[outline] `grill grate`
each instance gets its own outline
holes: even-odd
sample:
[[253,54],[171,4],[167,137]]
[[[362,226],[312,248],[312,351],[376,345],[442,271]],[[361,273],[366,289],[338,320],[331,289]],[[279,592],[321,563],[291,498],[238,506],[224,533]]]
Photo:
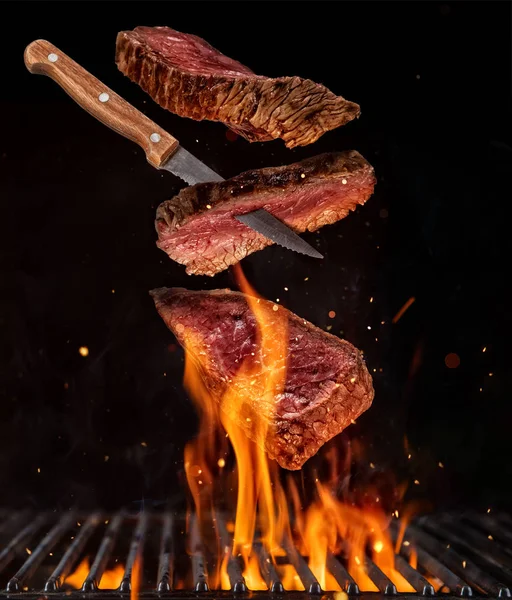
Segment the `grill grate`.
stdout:
[[[209,583],[214,563],[207,542],[201,536],[197,520],[192,516],[187,523],[190,537],[186,539],[184,518],[168,513],[143,513],[136,515],[121,512],[109,517],[95,512],[85,518],[72,512],[62,515],[21,513],[2,513],[0,520],[0,598],[62,596],[80,597],[129,596],[137,557],[142,555],[144,568],[140,586],[140,596],[210,597],[223,598],[245,595],[278,596],[286,592],[279,574],[281,565],[293,565],[306,592],[289,591],[285,594],[290,598],[324,594],[332,597],[336,592],[324,592],[308,564],[307,557],[301,556],[289,538],[283,544],[286,555],[278,558],[275,566],[261,543],[254,546],[261,575],[269,590],[251,593],[244,580],[242,566],[237,558],[226,555],[230,591],[210,591]],[[406,595],[412,598],[421,596],[509,598],[512,581],[512,520],[506,515],[493,516],[466,513],[456,516],[445,514],[417,518],[407,529],[400,553],[395,558],[395,568],[417,593],[399,593],[393,581],[367,556],[366,572],[380,592],[360,590],[355,579],[349,572],[343,557],[328,554],[327,568],[339,585],[350,596],[383,596]],[[217,515],[211,531],[218,531],[221,548],[231,548],[231,535],[224,517]],[[116,566],[121,575],[114,590],[100,589],[99,584],[106,570]],[[75,590],[65,580],[88,556],[92,562]],[[392,533],[396,539],[399,522],[393,522]],[[411,559],[417,559],[415,567],[411,566]]]

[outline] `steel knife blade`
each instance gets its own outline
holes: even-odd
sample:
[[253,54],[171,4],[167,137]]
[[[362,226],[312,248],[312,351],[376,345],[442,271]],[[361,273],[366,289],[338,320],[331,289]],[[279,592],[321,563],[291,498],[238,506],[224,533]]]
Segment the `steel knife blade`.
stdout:
[[[97,119],[118,133],[142,146],[149,163],[155,168],[167,170],[191,185],[199,183],[224,181],[222,177],[183,148],[176,139],[127,102],[51,43],[45,40],[36,40],[26,47],[24,55],[25,64],[30,72],[47,75],[60,85],[67,94],[84,109]],[[260,210],[243,216],[245,224],[276,243],[293,250],[322,259],[320,254],[284,224],[268,213],[266,218],[262,215],[265,211]]]
[[236,219],[281,246],[294,251],[315,258],[323,259],[323,255],[320,253],[293,231],[285,224],[268,212],[263,209],[260,209],[246,214],[235,216]]

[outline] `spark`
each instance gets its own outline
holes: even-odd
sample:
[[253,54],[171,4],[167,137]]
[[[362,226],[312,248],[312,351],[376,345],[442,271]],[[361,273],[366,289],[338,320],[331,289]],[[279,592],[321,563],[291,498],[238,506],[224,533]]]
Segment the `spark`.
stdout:
[[392,321],[393,324],[396,324],[404,314],[416,300],[414,296],[411,296],[407,301],[400,309],[393,318]]
[[147,443],[143,441],[144,442],[142,442],[139,444],[143,447],[147,447]]
[[398,519],[399,517],[399,512],[400,511],[396,510],[394,512],[395,517]]
[[105,455],[104,458],[104,462],[108,462],[109,458],[109,455]]
[[409,461],[412,457],[412,454],[408,454],[407,458],[408,458]]
[[305,277],[304,280],[304,281],[308,281],[309,279],[309,277]]
[[408,546],[410,545],[410,542],[406,540],[406,541],[403,542],[403,545],[407,547]]
[[89,351],[88,347],[84,346],[81,346],[78,351],[79,353],[82,357],[86,357],[89,355]]
[[492,377],[493,375],[493,374],[491,371],[488,375],[490,376],[488,377]]
[[419,480],[415,479],[417,480],[414,480],[414,484],[417,485],[421,484],[420,483]]
[[301,177],[303,180],[306,176],[304,173],[301,173]]
[[273,307],[273,311],[277,311],[279,308],[277,304],[274,304]]
[[347,184],[347,180],[346,179],[342,179],[342,184],[345,185]]
[[493,536],[492,535],[488,535],[488,539],[492,541],[494,540]]
[[211,209],[213,207],[209,204],[207,204],[206,207],[207,209]]
[[487,514],[489,514],[491,512],[491,508],[488,508],[487,510]]
[[38,466],[37,471],[39,473],[41,473],[41,470]]
[[225,464],[225,459],[221,458],[220,458],[217,463],[220,468],[222,468],[224,467],[226,463]]
[[32,554],[32,552],[29,548],[25,548],[27,554],[30,555]]
[[367,326],[367,329],[370,330],[371,330],[371,326]]
[[465,560],[461,562],[463,563],[462,564],[463,568],[467,568],[466,567],[467,562]]
[[438,465],[442,470],[444,467],[444,465],[441,461],[440,463],[439,461]]
[[115,289],[112,289],[111,292],[113,294],[115,294]]
[[359,564],[360,566],[361,562],[358,556],[355,556],[355,561],[358,566]]
[[487,349],[485,345],[482,350],[483,353],[485,353]]
[[375,464],[371,462],[370,463],[370,467],[371,469],[375,469]]
[[380,553],[384,547],[383,541],[379,540],[377,541],[376,541],[373,547],[376,553]]
[[355,383],[356,379],[356,377],[352,377],[350,380],[350,383]]
[[332,319],[336,317],[336,312],[332,310],[328,312],[328,317]]
[[373,297],[370,297],[370,301],[369,299],[370,303],[373,303],[373,299],[374,301]]
[[288,291],[288,287],[284,287],[284,290],[287,291]]

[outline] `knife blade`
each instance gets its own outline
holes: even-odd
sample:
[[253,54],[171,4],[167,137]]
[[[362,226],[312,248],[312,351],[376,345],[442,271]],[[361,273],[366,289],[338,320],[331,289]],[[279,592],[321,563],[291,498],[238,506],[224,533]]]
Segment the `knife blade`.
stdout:
[[[47,75],[62,87],[64,91],[84,109],[97,119],[118,133],[135,142],[144,150],[147,160],[153,167],[169,171],[191,185],[204,182],[218,182],[224,179],[182,147],[176,139],[127,102],[51,43],[45,40],[36,40],[26,47],[24,57],[26,67],[32,73]],[[284,247],[311,256],[322,258],[320,254],[284,224],[268,213],[268,218],[262,218],[261,211],[255,211],[259,214],[249,213],[244,216],[246,225]]]
[[323,259],[323,255],[321,254],[286,225],[271,214],[263,209],[260,209],[243,215],[239,215],[234,218],[276,243],[286,248],[311,257]]

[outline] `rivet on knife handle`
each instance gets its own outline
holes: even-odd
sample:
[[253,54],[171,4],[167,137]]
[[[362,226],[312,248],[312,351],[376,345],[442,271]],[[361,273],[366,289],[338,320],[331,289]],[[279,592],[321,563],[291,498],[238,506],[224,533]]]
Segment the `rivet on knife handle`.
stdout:
[[89,73],[69,57],[49,42],[45,40],[36,40],[25,49],[24,58],[26,66],[31,73],[43,74],[48,76],[61,86],[80,106],[100,121],[118,133],[135,142],[144,150],[148,162],[156,167],[161,167],[179,146],[178,141]]

